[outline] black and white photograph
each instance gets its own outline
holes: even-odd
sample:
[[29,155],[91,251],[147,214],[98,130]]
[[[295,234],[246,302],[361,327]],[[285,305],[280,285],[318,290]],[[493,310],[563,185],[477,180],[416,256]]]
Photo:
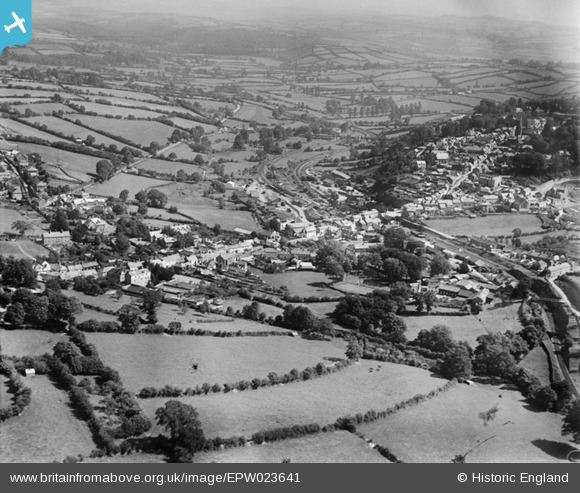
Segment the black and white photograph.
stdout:
[[0,5],[0,299],[0,463],[273,464],[509,463],[558,464],[580,462],[580,179],[578,126],[580,118],[580,3],[576,0],[163,0],[9,0]]

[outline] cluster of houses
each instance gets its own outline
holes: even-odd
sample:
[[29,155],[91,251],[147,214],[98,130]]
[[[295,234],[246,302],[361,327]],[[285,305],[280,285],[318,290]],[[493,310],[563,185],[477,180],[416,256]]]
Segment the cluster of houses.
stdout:
[[539,212],[546,211],[553,206],[553,200],[546,195],[547,190],[541,190],[535,187],[521,187],[511,181],[507,174],[507,164],[498,160],[499,157],[514,156],[516,150],[524,150],[528,147],[525,143],[527,136],[515,136],[515,128],[499,128],[493,132],[484,134],[473,130],[460,137],[448,137],[415,149],[416,159],[416,172],[400,179],[393,192],[402,198],[411,201],[402,208],[415,217],[469,213],[475,211],[484,213],[493,212],[499,208],[503,211],[510,210],[516,212]]

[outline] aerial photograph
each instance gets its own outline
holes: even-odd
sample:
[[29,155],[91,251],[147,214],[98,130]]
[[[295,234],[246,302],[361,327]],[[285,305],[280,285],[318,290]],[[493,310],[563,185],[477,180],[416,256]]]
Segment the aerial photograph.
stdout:
[[3,48],[0,58],[0,463],[580,463],[580,3],[576,0],[215,0],[211,2],[132,0],[32,0],[32,16],[2,11],[3,36],[31,32],[30,43]]

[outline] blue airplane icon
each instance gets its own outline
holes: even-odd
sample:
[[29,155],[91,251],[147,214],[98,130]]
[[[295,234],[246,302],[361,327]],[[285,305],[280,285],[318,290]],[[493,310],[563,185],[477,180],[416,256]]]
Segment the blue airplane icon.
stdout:
[[30,42],[32,33],[32,0],[0,0],[0,25],[4,26],[0,31],[0,51],[9,46],[13,46],[24,45]]

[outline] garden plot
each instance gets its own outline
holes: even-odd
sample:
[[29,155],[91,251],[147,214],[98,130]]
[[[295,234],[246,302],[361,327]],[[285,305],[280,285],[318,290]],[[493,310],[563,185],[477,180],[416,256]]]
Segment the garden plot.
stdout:
[[[343,340],[334,340],[330,342],[314,341],[282,336],[246,337],[176,336],[165,335],[86,333],[87,341],[95,344],[104,363],[118,370],[126,387],[134,393],[147,386],[160,387],[171,385],[182,388],[195,387],[204,383],[215,384],[234,383],[242,380],[265,379],[271,371],[281,375],[289,372],[294,368],[300,370],[334,358],[344,358],[345,344]],[[212,323],[198,325],[212,331]],[[268,330],[268,326],[262,325],[263,330]],[[193,367],[194,363],[198,365],[196,371]]]
[[[419,394],[427,393],[445,384],[445,380],[432,377],[428,371],[401,365],[363,360],[352,366],[335,373],[311,380],[255,390],[224,394],[214,394],[197,397],[183,397],[179,399],[197,409],[202,427],[207,437],[251,436],[256,432],[275,428],[316,423],[322,425],[333,423],[340,417],[366,412],[373,409],[377,411],[386,409]],[[151,417],[168,399],[167,398],[141,399],[140,404],[147,415]],[[164,430],[154,426],[151,431],[153,435]],[[280,339],[268,338],[268,342]]]

